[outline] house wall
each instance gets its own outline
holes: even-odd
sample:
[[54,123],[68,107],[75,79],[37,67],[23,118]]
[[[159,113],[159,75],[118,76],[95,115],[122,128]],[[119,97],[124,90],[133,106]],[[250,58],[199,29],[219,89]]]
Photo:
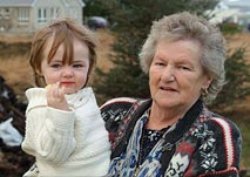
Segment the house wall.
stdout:
[[[0,32],[18,33],[21,32],[27,33],[31,32],[30,25],[31,27],[31,20],[30,7],[6,7],[2,8],[0,7],[0,28]],[[26,13],[27,17],[26,15],[27,18],[20,18],[19,14],[21,13],[19,12],[24,13],[22,12]],[[8,8],[8,13],[6,13],[6,11]]]
[[8,30],[13,26],[12,21],[12,14],[9,8],[0,7],[0,32],[2,32]]
[[48,0],[37,0],[35,4],[34,5],[32,13],[33,21],[33,29],[36,30],[46,25],[57,18],[65,16],[64,15],[62,11],[63,7],[59,0],[52,0],[54,1]]
[[[34,23],[34,30],[36,30],[44,26],[54,20],[58,18],[63,18],[68,17],[72,18],[80,23],[82,23],[82,7],[77,0],[70,0],[65,3],[64,4],[63,0],[52,0],[54,1],[48,0],[37,0],[36,4],[34,6],[33,10],[32,14],[33,13],[32,17],[37,19],[33,19]],[[46,18],[45,20],[41,20],[39,21],[38,13],[40,8],[40,11],[46,11]],[[43,13],[45,12],[41,12],[39,13]]]
[[64,13],[66,17],[70,17],[79,22],[79,23],[83,23],[83,8],[79,2],[78,0],[63,0],[59,2],[65,4],[63,5],[67,7],[63,9],[63,15]]
[[[55,19],[68,17],[72,18],[80,23],[84,22],[83,21],[83,8],[78,0],[36,0],[32,6],[28,7],[8,7],[8,14],[6,14],[5,7],[0,7],[0,33],[2,32],[17,33],[15,34],[22,33],[28,33],[30,34],[34,32],[43,27]],[[28,18],[20,19],[20,8],[26,8],[28,12]]]

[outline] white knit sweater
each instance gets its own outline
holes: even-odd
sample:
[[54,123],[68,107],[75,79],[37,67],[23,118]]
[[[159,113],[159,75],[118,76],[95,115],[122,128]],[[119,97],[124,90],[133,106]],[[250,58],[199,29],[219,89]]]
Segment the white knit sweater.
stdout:
[[26,131],[24,140],[22,144],[22,149],[26,152],[36,157],[36,161],[39,171],[40,171],[39,176],[47,176],[51,177],[55,176],[76,177],[104,176],[107,172],[110,160],[110,145],[108,141],[108,134],[104,126],[104,122],[100,114],[100,111],[96,103],[94,94],[91,88],[86,88],[79,91],[78,93],[66,96],[67,101],[73,111],[65,111],[52,108],[47,106],[46,91],[44,88],[34,88],[26,90],[26,94],[29,102],[26,112]]

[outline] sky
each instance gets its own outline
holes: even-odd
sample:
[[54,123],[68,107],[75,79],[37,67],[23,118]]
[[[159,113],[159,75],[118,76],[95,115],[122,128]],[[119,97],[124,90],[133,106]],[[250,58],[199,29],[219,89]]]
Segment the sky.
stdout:
[[224,2],[234,4],[238,4],[243,6],[246,5],[250,6],[250,0],[221,0]]

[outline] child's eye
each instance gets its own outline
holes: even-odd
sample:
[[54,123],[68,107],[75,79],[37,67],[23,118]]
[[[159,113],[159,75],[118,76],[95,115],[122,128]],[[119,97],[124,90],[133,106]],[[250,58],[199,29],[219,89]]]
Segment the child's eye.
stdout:
[[73,67],[76,68],[81,68],[85,66],[82,64],[73,64]]
[[51,63],[50,67],[55,68],[59,68],[63,65],[56,63],[52,64]]

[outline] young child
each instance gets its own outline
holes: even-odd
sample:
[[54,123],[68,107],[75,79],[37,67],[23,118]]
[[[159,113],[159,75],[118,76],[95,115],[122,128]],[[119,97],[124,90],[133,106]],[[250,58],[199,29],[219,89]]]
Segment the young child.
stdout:
[[[39,176],[60,177],[104,176],[107,172],[109,163],[110,153],[110,147],[108,139],[108,134],[106,130],[96,102],[94,94],[91,88],[86,86],[90,74],[96,59],[95,44],[91,31],[84,27],[70,20],[67,19],[58,21],[42,29],[35,34],[32,44],[30,63],[34,73],[37,88],[30,88],[25,92],[29,102],[26,112],[26,131],[24,140],[22,144],[22,149],[29,154],[35,156],[36,160],[36,164],[39,171]],[[29,171],[23,176],[28,176]]]

